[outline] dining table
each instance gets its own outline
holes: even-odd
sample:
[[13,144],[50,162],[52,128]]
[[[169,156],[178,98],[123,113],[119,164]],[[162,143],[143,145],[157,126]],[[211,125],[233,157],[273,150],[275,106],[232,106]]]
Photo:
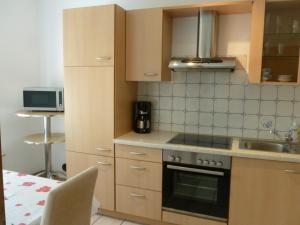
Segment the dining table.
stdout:
[[7,170],[3,170],[3,178],[5,210],[6,225],[39,225],[43,212],[48,195],[50,191],[61,184],[63,182],[59,181],[30,175],[25,173],[16,172]]

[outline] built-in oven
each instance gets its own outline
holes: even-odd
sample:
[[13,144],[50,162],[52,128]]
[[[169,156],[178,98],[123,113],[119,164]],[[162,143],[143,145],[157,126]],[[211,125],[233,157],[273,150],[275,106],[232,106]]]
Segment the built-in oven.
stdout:
[[185,214],[213,219],[223,221],[227,221],[228,217],[229,203],[230,177],[231,157],[227,156],[207,154],[188,152],[169,150],[163,150],[163,210],[179,212]]

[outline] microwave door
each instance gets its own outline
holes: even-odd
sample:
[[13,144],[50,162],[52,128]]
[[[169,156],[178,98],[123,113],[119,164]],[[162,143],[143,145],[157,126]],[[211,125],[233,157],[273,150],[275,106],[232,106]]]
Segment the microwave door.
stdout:
[[56,91],[27,91],[27,90],[23,92],[23,105],[25,109],[36,110],[40,110],[51,111],[51,110],[55,111],[57,107],[56,103],[57,101],[57,96]]

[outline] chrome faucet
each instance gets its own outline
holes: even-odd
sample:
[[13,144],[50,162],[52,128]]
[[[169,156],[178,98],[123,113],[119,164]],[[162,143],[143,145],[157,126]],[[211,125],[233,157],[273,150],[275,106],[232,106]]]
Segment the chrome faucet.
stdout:
[[271,134],[273,133],[278,139],[286,141],[284,142],[289,145],[295,141],[295,135],[296,137],[298,133],[298,129],[295,122],[293,122],[293,125],[289,128],[288,132],[284,135],[284,139],[280,134],[279,131],[274,128],[273,129],[273,125],[272,121],[262,122],[263,127],[269,129],[269,130]]

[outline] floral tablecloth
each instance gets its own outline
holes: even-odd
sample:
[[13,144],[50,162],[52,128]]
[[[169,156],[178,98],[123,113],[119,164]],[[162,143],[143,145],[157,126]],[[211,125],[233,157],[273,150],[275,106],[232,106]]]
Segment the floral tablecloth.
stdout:
[[41,216],[42,216],[43,210],[49,191],[57,186],[62,182],[39,177],[21,173],[3,170],[3,179],[4,189],[5,205],[6,221],[6,225],[34,225],[39,224]]

